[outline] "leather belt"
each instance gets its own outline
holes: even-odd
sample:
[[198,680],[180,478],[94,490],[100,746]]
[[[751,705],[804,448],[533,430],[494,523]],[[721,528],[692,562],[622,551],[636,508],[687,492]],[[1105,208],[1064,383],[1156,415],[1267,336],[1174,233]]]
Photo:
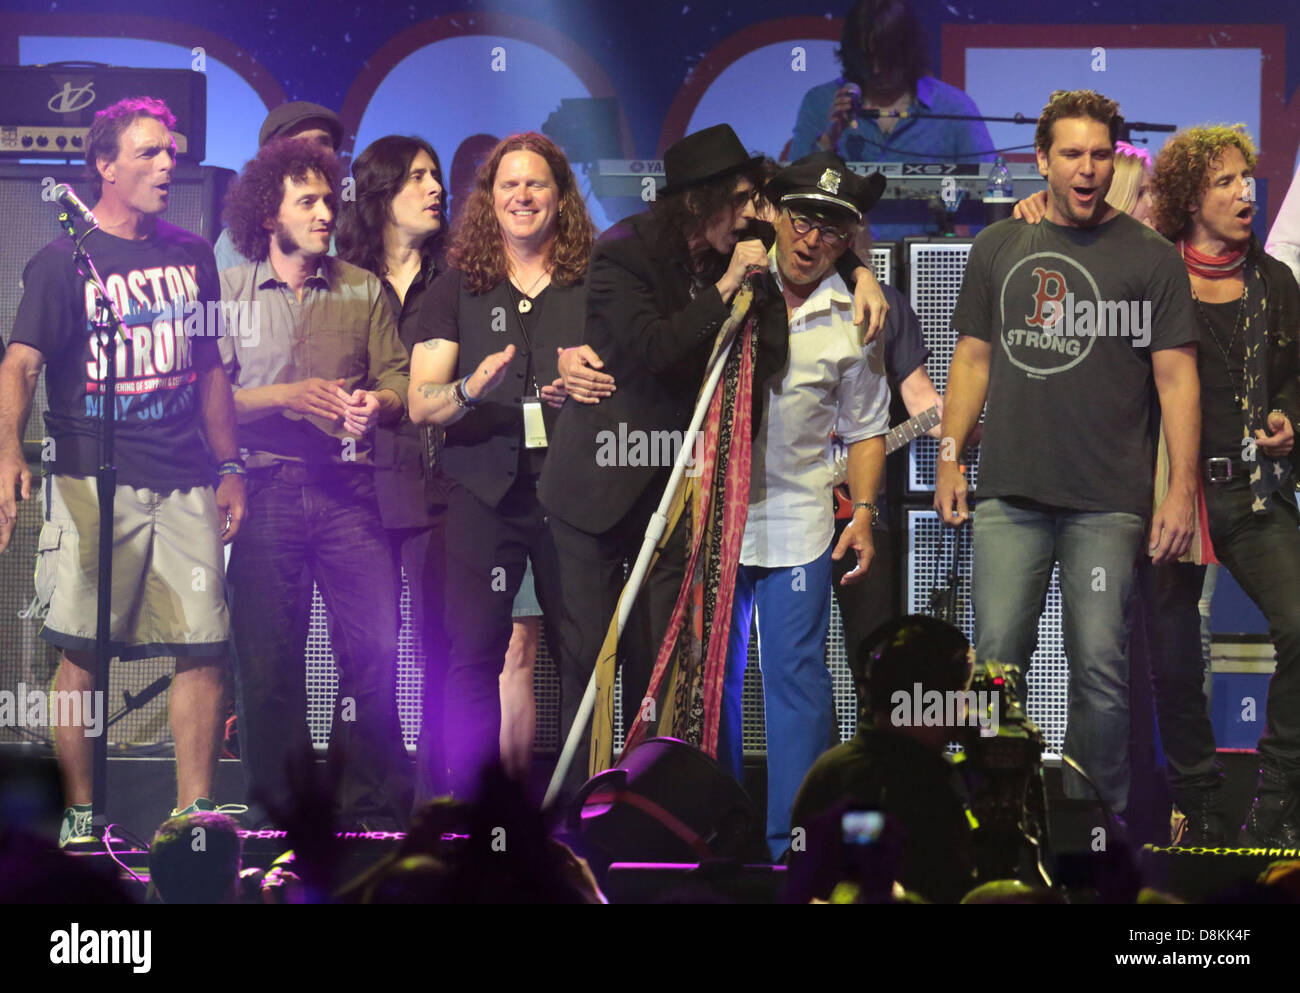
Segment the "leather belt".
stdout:
[[314,464],[294,462],[281,462],[274,465],[247,469],[249,476],[264,479],[273,479],[286,485],[297,486],[345,483],[357,477],[357,473],[371,470],[370,465],[346,466],[335,464]]

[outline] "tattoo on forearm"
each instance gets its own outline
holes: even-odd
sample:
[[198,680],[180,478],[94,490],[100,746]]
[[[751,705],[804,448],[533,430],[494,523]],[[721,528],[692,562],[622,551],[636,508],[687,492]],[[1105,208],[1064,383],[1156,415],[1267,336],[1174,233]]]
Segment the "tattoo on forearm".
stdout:
[[446,384],[427,382],[419,385],[418,390],[421,396],[427,399],[446,398],[451,398],[453,395],[453,384]]

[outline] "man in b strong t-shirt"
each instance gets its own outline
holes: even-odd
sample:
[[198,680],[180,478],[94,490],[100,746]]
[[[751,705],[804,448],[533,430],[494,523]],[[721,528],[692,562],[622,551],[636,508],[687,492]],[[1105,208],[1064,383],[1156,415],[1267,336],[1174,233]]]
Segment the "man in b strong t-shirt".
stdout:
[[[1186,276],[1174,247],[1143,225],[1106,205],[1119,120],[1117,103],[1090,91],[1055,92],[1038,121],[1035,140],[1039,170],[1049,181],[1048,214],[1039,226],[1012,219],[989,226],[974,242],[951,324],[960,336],[948,377],[934,505],[946,525],[967,521],[966,485],[956,460],[987,399],[974,536],[973,596],[979,657],[1028,667],[1054,562],[1060,563],[1064,645],[1070,669],[1068,722],[1063,751],[1081,765],[1113,812],[1124,811],[1128,792],[1128,664],[1124,610],[1149,516],[1148,553],[1157,564],[1178,558],[1190,543],[1195,505],[1199,421],[1196,334]],[[1157,397],[1171,457],[1169,494],[1151,518]],[[1093,795],[1071,772],[1066,774],[1066,795],[1082,799]]]
[[[111,653],[122,660],[175,656],[170,705],[177,761],[177,813],[216,809],[210,798],[222,720],[223,672],[229,637],[222,543],[237,532],[244,510],[243,466],[238,460],[233,399],[216,343],[222,328],[219,285],[212,249],[199,237],[162,221],[175,162],[174,117],[160,99],[128,98],[98,113],[86,138],[86,158],[98,225],[82,240],[125,324],[125,338],[95,329],[97,291],[77,270],[71,238],[61,236],[34,256],[23,273],[24,290],[0,373],[0,551],[9,543],[16,519],[15,497],[31,498],[31,479],[20,447],[38,377],[44,367],[48,400],[45,480],[36,577],[37,596],[50,605],[41,636],[63,651],[54,690],[91,701],[97,625],[99,420],[107,362],[114,361],[118,385],[114,409],[117,482],[113,520]],[[67,800],[60,844],[91,836],[92,735],[103,733],[103,705],[51,716]]]

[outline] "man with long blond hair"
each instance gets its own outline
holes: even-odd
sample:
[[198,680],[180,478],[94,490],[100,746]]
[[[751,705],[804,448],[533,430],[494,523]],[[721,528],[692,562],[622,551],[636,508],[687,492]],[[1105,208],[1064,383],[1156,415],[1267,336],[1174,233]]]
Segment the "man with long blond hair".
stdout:
[[512,607],[530,562],[553,654],[563,658],[565,633],[557,554],[536,491],[555,421],[552,407],[564,400],[556,352],[580,342],[586,299],[585,277],[594,233],[573,173],[560,148],[538,133],[511,136],[498,144],[481,169],[453,232],[448,271],[437,280],[422,305],[420,339],[412,354],[410,414],[414,423],[446,426],[447,436],[440,464],[447,492],[446,622],[450,638],[444,738],[451,788],[462,797],[474,791],[481,767],[497,758],[501,721],[498,683],[511,634]]
[[1174,136],[1158,156],[1154,179],[1156,227],[1175,242],[1190,279],[1199,338],[1200,438],[1198,538],[1191,559],[1159,567],[1155,583],[1158,636],[1152,639],[1152,664],[1158,717],[1172,791],[1189,822],[1190,843],[1214,845],[1229,841],[1222,804],[1222,778],[1202,687],[1203,669],[1197,606],[1207,562],[1222,562],[1267,618],[1278,664],[1269,685],[1266,728],[1259,742],[1259,777],[1256,795],[1240,834],[1242,844],[1293,847],[1300,843],[1300,618],[1295,591],[1300,587],[1300,515],[1293,498],[1294,478],[1288,459],[1294,443],[1293,426],[1300,412],[1300,292],[1286,265],[1267,255],[1253,232],[1255,146],[1241,125],[1193,127]]

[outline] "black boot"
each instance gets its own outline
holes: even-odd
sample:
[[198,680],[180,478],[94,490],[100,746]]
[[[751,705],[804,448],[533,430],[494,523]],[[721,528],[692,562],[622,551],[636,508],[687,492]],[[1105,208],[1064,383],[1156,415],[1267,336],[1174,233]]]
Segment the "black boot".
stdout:
[[1212,788],[1195,791],[1178,792],[1175,798],[1178,809],[1182,812],[1184,819],[1176,835],[1171,837],[1171,844],[1186,847],[1204,847],[1211,848],[1226,847],[1229,842],[1229,832],[1222,802],[1223,797],[1221,785]]
[[1261,769],[1257,792],[1251,809],[1241,830],[1240,844],[1247,847],[1288,848],[1300,848],[1300,795],[1283,779],[1268,769]]

